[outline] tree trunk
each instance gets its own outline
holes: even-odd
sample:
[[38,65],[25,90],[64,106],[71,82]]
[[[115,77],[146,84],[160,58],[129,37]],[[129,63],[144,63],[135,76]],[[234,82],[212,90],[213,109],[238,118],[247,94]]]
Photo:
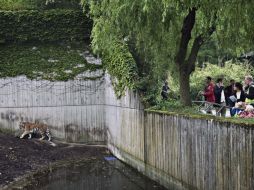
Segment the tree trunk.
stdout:
[[[194,40],[191,50],[188,56],[187,57],[187,52],[190,40],[191,40],[191,35],[196,19],[196,14],[197,8],[194,7],[190,9],[188,14],[185,18],[183,24],[181,32],[182,33],[178,52],[177,53],[175,62],[179,69],[179,73],[180,95],[180,99],[181,103],[185,106],[191,106],[192,102],[191,103],[190,84],[190,74],[195,71],[195,62],[197,58],[198,52],[201,46],[204,42],[204,36],[211,36],[212,34],[215,30],[215,26],[210,27],[205,35],[201,34],[197,36]],[[215,14],[215,18],[216,20],[216,16]]]
[[181,104],[185,105],[186,106],[190,106],[192,105],[190,93],[190,74],[185,70],[187,69],[180,69],[179,75],[180,87],[180,100]]
[[191,39],[191,32],[194,26],[195,22],[196,12],[197,8],[193,8],[191,9],[190,9],[188,14],[185,18],[183,24],[181,34],[182,32],[181,39],[179,49],[176,56],[176,62],[175,62],[178,67],[179,71],[179,75],[180,93],[180,99],[181,103],[185,106],[191,106],[190,86],[189,82],[190,80],[190,76],[191,72],[195,69],[196,52],[195,52],[197,48],[196,47],[199,43],[200,42],[196,39],[193,45],[190,55],[186,61],[188,47],[190,39]]

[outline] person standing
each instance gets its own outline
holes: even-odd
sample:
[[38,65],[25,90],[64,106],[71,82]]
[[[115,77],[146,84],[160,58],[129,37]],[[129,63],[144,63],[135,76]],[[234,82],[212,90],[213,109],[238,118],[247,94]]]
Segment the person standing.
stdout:
[[227,105],[229,105],[230,102],[229,97],[234,95],[235,91],[234,89],[235,81],[236,80],[231,79],[230,81],[230,85],[225,87],[224,94],[225,92],[226,104]]
[[209,75],[207,78],[206,76],[206,85],[204,91],[200,93],[205,97],[205,101],[209,102],[206,106],[207,108],[207,113],[211,113],[211,108],[212,108],[211,104],[208,104],[210,103],[214,103],[215,102],[214,89],[214,85],[212,81],[212,79]]
[[163,100],[167,100],[168,99],[169,89],[170,89],[168,85],[168,83],[169,82],[165,81],[164,86],[163,85],[161,95]]
[[223,80],[222,78],[218,78],[214,90],[215,99],[215,103],[219,105],[215,105],[216,111],[216,115],[219,116],[224,116],[225,118],[226,110],[226,100],[224,90]]

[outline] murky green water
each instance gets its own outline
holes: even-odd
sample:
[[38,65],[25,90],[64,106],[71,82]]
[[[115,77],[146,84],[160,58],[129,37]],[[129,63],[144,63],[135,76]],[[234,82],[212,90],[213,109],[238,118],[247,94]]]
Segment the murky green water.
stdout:
[[117,160],[110,160],[96,159],[90,162],[80,165],[74,165],[71,167],[58,169],[40,178],[37,185],[34,185],[33,189],[40,190],[119,190],[123,189],[134,190],[161,190],[165,189],[157,183],[150,180],[136,171]]

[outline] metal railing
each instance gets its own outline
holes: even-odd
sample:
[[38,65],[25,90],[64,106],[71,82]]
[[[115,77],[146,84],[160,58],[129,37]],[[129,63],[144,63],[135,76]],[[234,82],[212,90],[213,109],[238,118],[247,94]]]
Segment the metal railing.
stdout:
[[223,105],[216,103],[209,102],[205,101],[192,101],[192,103],[200,105],[198,107],[198,111],[204,110],[206,113],[209,109],[210,110],[215,107],[219,108],[220,109],[216,110],[216,115],[221,112],[222,109],[224,108],[228,108],[228,109],[232,108],[232,107],[224,105]]

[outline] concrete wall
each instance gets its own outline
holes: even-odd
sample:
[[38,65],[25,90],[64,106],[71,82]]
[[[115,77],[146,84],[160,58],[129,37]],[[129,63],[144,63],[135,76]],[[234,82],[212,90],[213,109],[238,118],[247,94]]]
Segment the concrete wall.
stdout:
[[[111,150],[116,156],[122,160],[127,161],[126,157],[130,157],[131,161],[129,163],[136,168],[140,169],[144,169],[143,165],[144,151],[144,113],[142,104],[140,102],[138,95],[135,93],[127,91],[125,96],[118,100],[115,96],[113,88],[110,82],[110,78],[107,74],[105,77],[105,104],[105,117],[106,119],[105,124],[107,131],[108,141],[108,145]],[[117,153],[119,149],[121,152]]]
[[[145,117],[146,119],[145,125],[146,127],[145,133],[146,137],[146,150],[145,161],[149,167],[158,169],[158,173],[164,173],[181,182],[184,186],[200,189],[254,189],[253,172],[253,157],[252,143],[253,129],[249,127],[245,127],[228,123],[201,119],[192,119],[187,117],[152,113],[147,113]],[[164,180],[160,178],[159,180]]]
[[[100,78],[96,80],[76,80],[64,82],[54,82],[39,80],[40,81],[30,80],[23,76],[21,76],[14,78],[0,79],[0,126],[7,129],[16,130],[18,129],[18,123],[21,121],[28,121],[33,122],[38,120],[49,125],[53,134],[55,137],[69,141],[80,142],[106,142],[106,135],[104,125],[105,120],[104,107],[105,102],[104,93],[104,78]],[[101,75],[103,71],[98,71],[94,73],[86,73],[83,75],[92,76]]]
[[130,111],[124,108],[120,111],[127,113],[118,115],[116,120],[110,119],[111,123],[108,123],[110,134],[108,141],[108,145],[112,152],[120,159],[136,168],[151,178],[159,182],[170,189],[193,189],[212,190],[216,189],[220,190],[225,189],[243,189],[247,190],[254,189],[254,172],[253,145],[254,128],[220,121],[190,118],[185,116],[175,115],[169,115],[160,113],[144,112],[141,110]]

